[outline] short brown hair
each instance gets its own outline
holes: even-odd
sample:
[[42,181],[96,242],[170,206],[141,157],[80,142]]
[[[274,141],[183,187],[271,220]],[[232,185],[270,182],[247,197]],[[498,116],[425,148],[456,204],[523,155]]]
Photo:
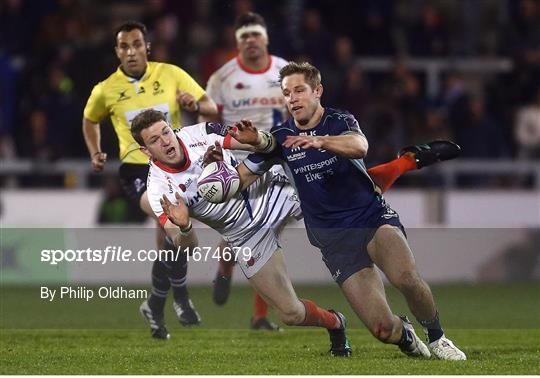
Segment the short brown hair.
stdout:
[[135,117],[131,123],[131,133],[136,142],[141,146],[145,146],[144,141],[141,135],[142,130],[147,128],[158,122],[163,121],[167,122],[166,116],[163,112],[153,109],[149,109],[140,113]]
[[120,32],[129,32],[133,30],[140,30],[143,36],[145,42],[147,42],[147,38],[148,32],[146,27],[143,23],[136,21],[131,20],[125,22],[119,26],[116,30],[115,35],[115,45],[117,45],[118,41],[118,36]]
[[306,83],[308,83],[313,90],[321,83],[321,75],[319,70],[314,66],[307,62],[298,63],[296,62],[290,62],[279,71],[279,79],[280,85],[284,78],[291,75],[296,74],[303,74],[305,79]]
[[267,28],[266,23],[264,19],[260,14],[252,12],[248,12],[240,15],[237,18],[234,26],[235,30],[247,25],[260,25],[264,27],[265,28]]

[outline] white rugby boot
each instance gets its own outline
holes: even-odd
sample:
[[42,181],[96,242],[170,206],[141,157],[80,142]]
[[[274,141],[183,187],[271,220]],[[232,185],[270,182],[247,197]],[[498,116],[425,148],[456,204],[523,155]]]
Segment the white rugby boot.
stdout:
[[467,359],[466,355],[458,348],[454,345],[452,341],[445,337],[444,333],[443,336],[437,340],[429,344],[432,351],[435,356],[442,360],[456,361],[463,360]]
[[402,321],[404,328],[408,335],[408,338],[411,339],[411,343],[406,346],[399,346],[400,350],[405,354],[411,357],[419,357],[428,358],[432,356],[427,346],[421,340],[416,334],[413,326],[406,316],[402,315],[403,316],[399,316]]

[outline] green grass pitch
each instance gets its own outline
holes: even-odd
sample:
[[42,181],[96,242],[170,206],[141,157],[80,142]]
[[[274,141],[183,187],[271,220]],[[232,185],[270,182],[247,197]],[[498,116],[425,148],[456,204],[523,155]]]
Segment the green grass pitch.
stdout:
[[[242,286],[234,287],[230,300],[224,307],[216,307],[211,300],[211,290],[207,287],[190,288],[192,297],[203,318],[203,326],[195,328],[183,328],[176,322],[169,302],[166,315],[172,338],[167,342],[153,340],[138,313],[139,300],[116,300],[68,301],[47,303],[39,299],[39,288],[3,287],[0,292],[0,374],[304,374],[490,374],[540,374],[540,305],[539,284],[514,284],[510,285],[448,285],[432,287],[448,336],[467,353],[469,360],[462,362],[411,359],[400,353],[395,346],[378,343],[365,329],[354,315],[336,286],[298,286],[298,296],[313,299],[323,306],[337,309],[345,313],[349,321],[348,333],[353,349],[353,355],[350,359],[330,358],[327,353],[329,341],[325,330],[313,328],[287,327],[280,333],[258,332],[247,329],[252,305],[250,289]],[[410,315],[403,300],[393,289],[386,288],[393,311]]]

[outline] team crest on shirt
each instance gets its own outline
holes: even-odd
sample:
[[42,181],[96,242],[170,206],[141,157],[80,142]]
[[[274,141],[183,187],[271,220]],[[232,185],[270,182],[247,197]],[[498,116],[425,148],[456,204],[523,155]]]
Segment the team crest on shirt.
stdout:
[[233,87],[238,90],[248,89],[251,87],[248,85],[243,84],[245,83],[240,82],[239,82]]
[[161,89],[161,85],[159,81],[155,80],[157,81],[154,81],[152,85],[153,85],[153,94],[154,96],[160,94],[164,92],[164,91],[165,90]]

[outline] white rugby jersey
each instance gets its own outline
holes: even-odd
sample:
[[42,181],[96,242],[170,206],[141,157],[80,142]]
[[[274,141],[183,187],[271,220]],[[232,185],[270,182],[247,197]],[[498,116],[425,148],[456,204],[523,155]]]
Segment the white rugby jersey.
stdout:
[[210,78],[207,85],[206,92],[216,103],[222,114],[222,120],[225,125],[231,125],[243,118],[251,120],[257,128],[269,131],[271,127],[285,121],[287,113],[279,82],[279,70],[289,63],[283,59],[270,54],[269,65],[262,70],[254,71],[244,66],[238,57],[232,59],[215,72]]
[[[264,175],[248,188],[225,203],[215,204],[205,201],[197,190],[198,179],[203,170],[203,157],[208,147],[218,141],[223,144],[223,136],[215,133],[216,127],[222,127],[218,124],[208,123],[202,123],[182,128],[174,131],[180,142],[180,146],[187,158],[185,166],[180,169],[172,169],[156,161],[151,160],[147,183],[147,190],[149,202],[162,226],[168,221],[159,202],[164,193],[172,203],[177,203],[175,192],[179,193],[189,210],[189,215],[219,232],[232,246],[241,246],[263,228],[276,229],[290,215],[296,215],[300,212],[297,198],[291,185],[284,176],[269,172]],[[224,161],[237,165],[229,150],[223,149]]]

